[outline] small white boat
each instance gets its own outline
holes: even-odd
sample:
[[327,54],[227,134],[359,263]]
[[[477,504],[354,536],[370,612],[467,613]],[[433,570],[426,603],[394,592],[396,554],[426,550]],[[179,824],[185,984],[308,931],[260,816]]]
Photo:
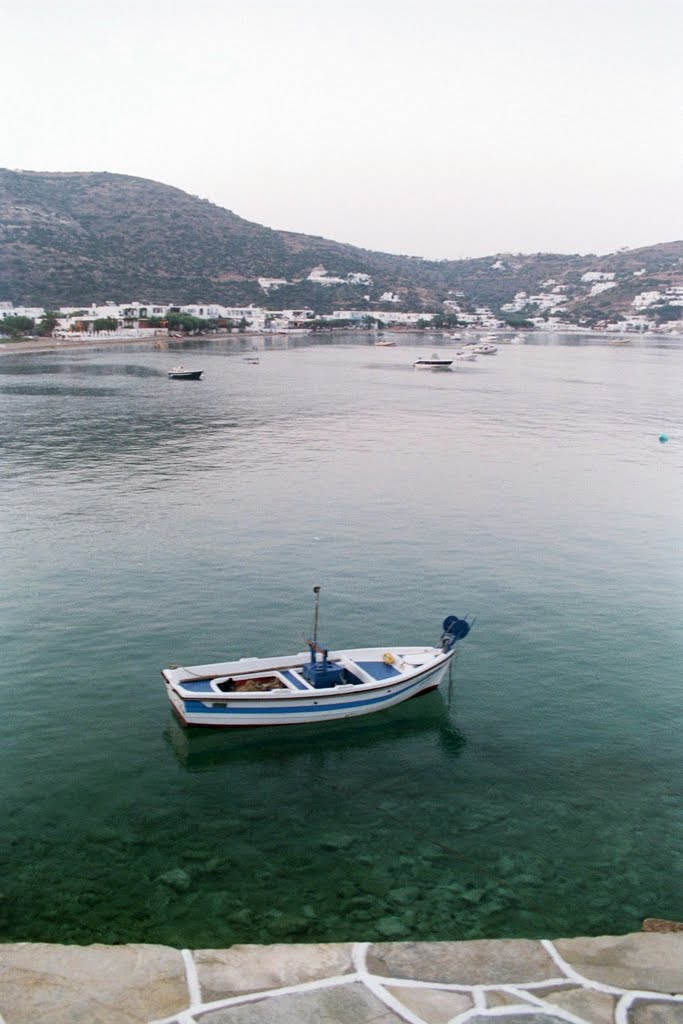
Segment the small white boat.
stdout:
[[497,354],[498,348],[490,342],[483,342],[474,346],[474,352],[478,355],[492,355]]
[[396,343],[394,340],[386,339],[379,339],[374,342],[375,347],[396,347]]
[[477,360],[477,355],[474,345],[469,345],[456,351],[454,355],[454,360],[460,362],[473,362]]
[[256,365],[260,363],[260,360],[258,356],[253,357],[244,357],[243,362],[250,364]]
[[185,726],[235,727],[295,724],[326,721],[364,715],[386,709],[438,687],[446,675],[457,642],[469,633],[470,623],[451,614],[444,620],[440,642],[435,646],[407,646],[403,644],[331,651],[317,642],[318,609],[320,588],[315,586],[315,608],[313,638],[307,641],[309,652],[265,658],[248,658],[220,663],[166,668],[162,672],[167,694],[174,712]]
[[186,369],[182,366],[177,366],[168,371],[168,378],[176,380],[200,380],[203,372],[202,370],[192,370]]
[[445,358],[439,357],[436,353],[432,353],[431,357],[419,357],[413,364],[414,368],[419,369],[438,370],[450,370],[453,360],[452,358]]

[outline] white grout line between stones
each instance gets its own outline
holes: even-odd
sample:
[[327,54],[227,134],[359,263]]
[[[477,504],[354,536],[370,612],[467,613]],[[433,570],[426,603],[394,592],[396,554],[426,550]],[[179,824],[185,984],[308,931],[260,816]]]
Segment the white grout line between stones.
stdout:
[[201,993],[201,989],[197,969],[191,951],[184,948],[181,953],[184,962],[186,975],[186,979],[189,995],[189,1006],[191,1011],[202,1004]]

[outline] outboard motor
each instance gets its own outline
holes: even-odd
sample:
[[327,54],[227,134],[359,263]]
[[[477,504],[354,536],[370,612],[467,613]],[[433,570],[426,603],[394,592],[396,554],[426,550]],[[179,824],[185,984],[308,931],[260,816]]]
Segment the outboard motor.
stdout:
[[442,626],[443,632],[441,639],[442,652],[447,653],[452,649],[457,641],[466,637],[470,630],[470,625],[465,619],[461,619],[453,615],[449,615],[444,621]]

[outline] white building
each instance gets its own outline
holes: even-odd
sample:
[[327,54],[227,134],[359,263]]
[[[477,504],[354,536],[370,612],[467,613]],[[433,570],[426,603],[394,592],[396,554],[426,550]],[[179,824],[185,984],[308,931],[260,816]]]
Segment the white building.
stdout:
[[323,318],[327,320],[352,321],[362,322],[368,318],[378,320],[387,325],[404,326],[414,326],[420,321],[430,322],[435,314],[412,312],[402,312],[386,310],[335,310],[331,315]]
[[582,275],[581,279],[583,282],[610,281],[615,278],[615,273],[597,272],[587,272]]
[[323,265],[319,265],[312,270],[306,279],[312,283],[324,286],[328,286],[336,284],[347,284],[372,286],[373,281],[372,276],[359,272],[352,272],[343,277],[336,277],[329,274]]
[[267,310],[251,305],[244,307],[228,307],[217,304],[190,304],[179,307],[180,312],[200,319],[213,320],[229,320],[237,324],[247,320],[246,330],[259,331],[263,330],[266,324]]
[[276,331],[285,331],[310,326],[315,319],[315,314],[313,310],[308,307],[301,307],[294,309],[286,309],[275,311],[266,311],[265,327],[266,331],[269,329]]
[[529,300],[526,291],[518,291],[515,295],[512,301],[501,306],[501,310],[508,312],[521,312],[527,305]]
[[664,294],[657,290],[651,290],[637,294],[632,301],[632,305],[637,309],[643,309],[653,305],[658,302],[662,301],[664,298]]
[[567,302],[567,297],[556,290],[550,293],[540,293],[536,295],[528,295],[524,292],[517,292],[512,302],[504,304],[501,309],[507,312],[516,312],[520,313],[528,310],[539,311],[550,311],[558,309],[560,305]]
[[15,308],[11,302],[0,302],[0,320],[9,317],[27,317],[37,321],[43,317],[46,311],[44,307],[29,307],[21,306]]
[[617,286],[617,282],[613,281],[600,281],[593,284],[590,291],[590,296],[594,296]]
[[347,283],[345,278],[330,276],[323,265],[321,265],[314,268],[307,277],[307,280],[313,283],[325,286],[329,286],[335,284],[343,284]]
[[272,290],[276,290],[280,287],[288,285],[290,283],[285,279],[280,279],[260,277],[258,280],[259,287],[267,294]]

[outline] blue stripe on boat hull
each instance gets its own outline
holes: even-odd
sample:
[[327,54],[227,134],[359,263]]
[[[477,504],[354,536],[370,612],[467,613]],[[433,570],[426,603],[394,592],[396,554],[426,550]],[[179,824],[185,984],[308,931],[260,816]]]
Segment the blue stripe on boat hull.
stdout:
[[235,698],[230,699],[228,707],[208,707],[200,700],[183,700],[168,687],[172,705],[185,724],[219,726],[295,724],[312,721],[331,720],[376,712],[432,689],[439,685],[448,663],[444,662],[435,668],[402,686],[375,696],[362,697],[351,693],[347,694],[350,699],[332,699],[321,694],[317,699],[311,694],[312,703],[304,703],[299,701],[281,700],[269,706],[235,706]]

